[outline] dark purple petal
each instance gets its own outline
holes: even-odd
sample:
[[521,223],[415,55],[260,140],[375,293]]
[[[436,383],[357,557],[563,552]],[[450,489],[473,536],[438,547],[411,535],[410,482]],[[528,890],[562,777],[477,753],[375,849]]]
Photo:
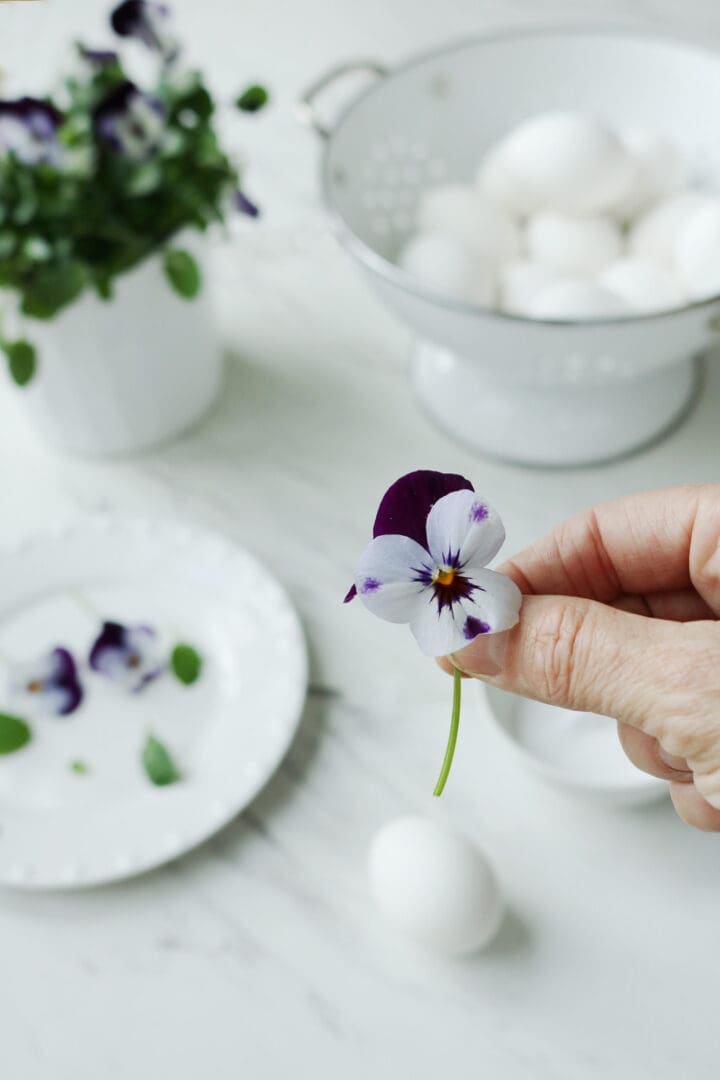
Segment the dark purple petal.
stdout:
[[[383,535],[404,535],[418,542],[423,548],[427,548],[426,523],[429,512],[437,501],[446,495],[459,490],[474,490],[472,483],[460,475],[428,470],[417,470],[400,478],[387,490],[380,503],[373,526],[373,538]],[[354,584],[344,598],[344,604],[352,601],[357,594]]]
[[113,622],[105,622],[102,627],[101,632],[95,641],[91,649],[88,660],[89,666],[96,671],[103,671],[103,661],[108,655],[126,649],[127,629],[121,624]]
[[159,132],[151,130],[156,125],[147,123],[153,113],[161,117],[164,113],[162,103],[157,99],[144,94],[129,80],[124,80],[112,89],[100,102],[96,107],[93,114],[93,124],[95,132],[99,139],[118,151],[125,152],[136,158],[150,152],[157,146]]
[[77,709],[83,698],[83,690],[78,677],[77,666],[72,654],[65,647],[56,647],[51,653],[53,668],[52,674],[47,683],[47,688],[56,688],[65,691],[65,700],[59,711],[59,715],[68,715]]
[[257,218],[260,212],[258,207],[241,191],[237,190],[235,193],[235,205],[238,210],[250,217]]
[[461,490],[475,490],[470,481],[459,475],[419,469],[402,477],[391,486],[382,498],[373,527],[373,537],[390,534],[403,535],[413,539],[423,547],[427,548],[426,523],[429,512],[439,499],[450,493]]
[[178,51],[176,41],[167,34],[164,25],[170,21],[170,10],[165,4],[143,0],[125,0],[111,12],[110,22],[113,29],[120,37],[133,37],[141,41],[150,48],[158,51],[168,60],[173,60]]
[[21,98],[12,100],[0,100],[0,116],[4,115],[11,116],[23,123],[35,136],[50,139],[54,137],[55,132],[64,119],[63,114],[51,104],[31,97],[26,96]]
[[473,641],[477,636],[491,632],[491,625],[473,616],[468,616],[465,621],[463,629],[463,635],[467,641]]

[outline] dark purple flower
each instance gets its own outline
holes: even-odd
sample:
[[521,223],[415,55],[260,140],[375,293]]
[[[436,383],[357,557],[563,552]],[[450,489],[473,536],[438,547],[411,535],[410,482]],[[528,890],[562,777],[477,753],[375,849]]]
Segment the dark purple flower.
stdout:
[[63,114],[49,103],[30,97],[23,97],[19,99],[0,101],[0,153],[11,153],[26,164],[53,163],[57,159],[60,149],[57,139],[57,130],[63,120]]
[[132,160],[141,160],[157,150],[165,131],[165,118],[163,106],[160,101],[143,93],[129,80],[123,80],[96,107],[93,118],[94,129],[98,138],[106,144]]
[[105,622],[99,635],[92,646],[89,657],[90,668],[134,692],[139,691],[160,674],[166,666],[165,661],[159,657],[156,631],[145,625],[127,626],[113,622]]
[[152,2],[148,0],[125,0],[112,11],[110,19],[112,28],[119,36],[136,38],[152,49],[158,51],[168,62],[176,58],[178,51],[178,42],[170,31],[171,15],[169,7],[162,3]]
[[260,211],[256,204],[251,201],[240,189],[235,192],[235,204],[237,209],[241,212],[253,218],[258,218]]
[[[454,491],[474,489],[470,481],[460,475],[428,470],[418,470],[405,475],[391,485],[381,500],[373,525],[373,538],[383,535],[401,535],[409,537],[424,547],[427,545],[426,526],[428,515],[433,506],[440,498]],[[343,599],[346,604],[358,594],[354,584]]]
[[65,647],[56,647],[33,663],[13,666],[10,677],[10,688],[12,693],[25,699],[26,704],[32,711],[52,715],[68,715],[77,709],[83,699],[83,690],[78,678],[77,666],[71,653]]

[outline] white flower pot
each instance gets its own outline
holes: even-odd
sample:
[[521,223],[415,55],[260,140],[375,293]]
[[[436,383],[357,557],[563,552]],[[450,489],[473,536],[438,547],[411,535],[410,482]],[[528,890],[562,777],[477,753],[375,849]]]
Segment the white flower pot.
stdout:
[[207,284],[193,300],[177,297],[163,273],[160,257],[154,257],[116,281],[112,300],[104,301],[89,291],[51,321],[25,320],[22,331],[38,349],[38,370],[32,381],[16,393],[40,434],[61,449],[101,456],[133,452],[166,441],[192,426],[208,409],[218,395],[222,374],[222,361]]

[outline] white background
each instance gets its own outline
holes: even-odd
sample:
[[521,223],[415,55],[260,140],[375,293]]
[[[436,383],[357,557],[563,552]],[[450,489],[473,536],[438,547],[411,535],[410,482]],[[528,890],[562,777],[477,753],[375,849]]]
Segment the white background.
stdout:
[[[392,62],[453,37],[515,22],[619,17],[681,27],[720,44],[720,8],[710,0],[569,3],[389,0],[181,0],[179,28],[218,91],[229,95],[254,78],[271,85],[273,110],[242,122],[237,133],[251,161],[246,188],[266,209],[262,225],[240,229],[223,265],[223,304],[232,345],[228,388],[217,410],[190,438],[145,458],[107,466],[64,459],[42,448],[22,421],[9,388],[0,395],[0,541],[100,508],[177,515],[223,530],[266,560],[290,590],[306,623],[312,653],[313,686],[299,738],[281,771],[247,814],[193,856],[139,881],[79,895],[0,894],[0,1072],[10,1080],[278,1079],[282,1077],[545,1080],[611,1077],[644,1080],[711,1075],[717,1071],[720,926],[720,840],[690,831],[674,818],[669,803],[631,814],[593,810],[537,785],[504,756],[481,709],[468,697],[456,766],[440,807],[429,797],[446,736],[450,683],[416,651],[408,633],[340,603],[380,492],[401,473],[420,466],[464,472],[503,509],[511,547],[519,547],[577,508],[618,493],[718,477],[720,376],[712,372],[703,401],[686,424],[660,446],[614,466],[574,472],[530,472],[478,460],[432,428],[415,407],[406,379],[409,338],[376,304],[330,237],[316,194],[317,145],[290,112],[304,84],[342,58],[367,55]],[[368,840],[380,822],[408,810],[433,811],[462,826],[487,849],[500,871],[512,913],[488,952],[461,964],[444,964],[416,954],[382,929],[367,900],[363,861]],[[65,40],[75,33],[101,44],[105,5],[93,0],[0,4],[0,59],[8,92],[43,90]]]

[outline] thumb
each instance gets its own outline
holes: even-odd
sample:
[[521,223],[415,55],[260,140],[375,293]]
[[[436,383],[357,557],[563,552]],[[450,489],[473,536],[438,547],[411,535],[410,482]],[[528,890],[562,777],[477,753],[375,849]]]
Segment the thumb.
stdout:
[[679,625],[629,613],[583,598],[547,596],[525,596],[518,625],[506,633],[479,637],[448,659],[463,672],[520,695],[567,708],[605,714],[648,731],[655,712],[654,706],[673,677],[672,653]]

